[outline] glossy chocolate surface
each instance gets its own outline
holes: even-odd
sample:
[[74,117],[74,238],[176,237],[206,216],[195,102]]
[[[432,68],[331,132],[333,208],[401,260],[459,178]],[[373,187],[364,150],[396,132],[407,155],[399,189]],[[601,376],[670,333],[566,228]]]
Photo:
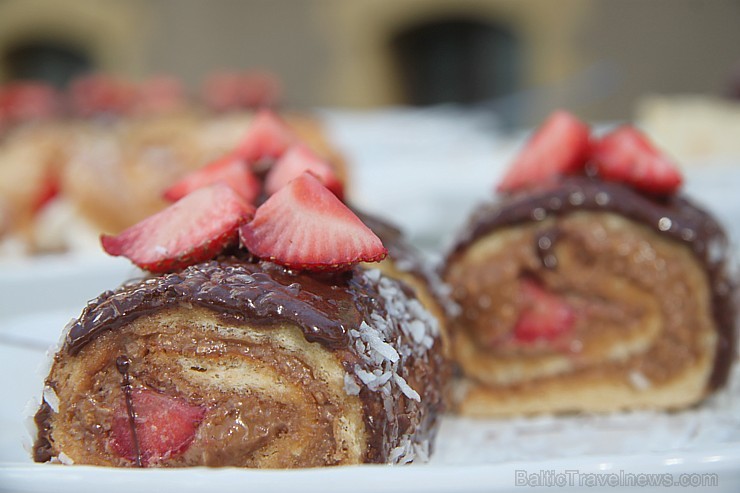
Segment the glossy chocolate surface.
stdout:
[[291,323],[301,328],[307,340],[333,348],[341,347],[347,343],[347,327],[359,324],[359,314],[354,306],[353,285],[357,283],[358,270],[336,275],[312,276],[297,274],[273,264],[241,261],[234,256],[191,266],[180,272],[151,278],[125,285],[113,292],[107,292],[89,303],[78,320],[71,327],[66,339],[66,349],[73,355],[90,340],[102,331],[115,329],[145,314],[185,303],[216,310],[220,316],[231,321],[262,325]]
[[[390,460],[393,450],[403,445],[402,438],[413,444],[430,443],[436,433],[438,415],[442,410],[442,376],[447,363],[442,354],[438,334],[422,345],[408,329],[408,324],[418,320],[407,308],[415,300],[409,289],[401,283],[382,276],[378,270],[371,271],[358,267],[343,273],[310,274],[292,271],[268,262],[257,262],[245,255],[229,256],[191,266],[180,272],[138,280],[104,293],[89,303],[80,316],[70,327],[64,345],[57,358],[82,357],[81,350],[103,332],[122,329],[137,318],[168,309],[199,307],[210,310],[229,324],[269,327],[290,324],[300,328],[308,341],[318,343],[335,353],[349,375],[368,375],[380,371],[406,382],[412,389],[388,382],[385,389],[370,388],[358,380],[358,392],[364,411],[367,439],[364,461],[380,463]],[[394,351],[402,357],[392,369],[388,360],[367,358],[367,344],[358,344],[364,328],[383,326],[383,340],[394,342]],[[36,460],[50,460],[48,413],[45,402],[36,417],[39,433],[35,449]],[[409,392],[417,393],[418,399],[410,398]],[[113,363],[123,369],[120,361]],[[429,328],[428,319],[422,322]]]
[[[709,384],[711,388],[720,387],[726,382],[733,359],[736,335],[736,281],[730,273],[730,251],[728,239],[723,228],[710,214],[680,195],[663,198],[648,197],[625,185],[586,177],[577,176],[560,179],[559,183],[506,195],[499,195],[494,202],[481,206],[474,214],[448,256],[447,266],[477,240],[501,228],[563,215],[578,211],[609,212],[618,214],[650,228],[660,235],[686,245],[705,268],[713,291],[711,295],[713,312],[719,334],[715,366]],[[537,251],[545,267],[551,268],[553,260],[549,253],[557,238],[557,230],[548,230],[538,238]]]

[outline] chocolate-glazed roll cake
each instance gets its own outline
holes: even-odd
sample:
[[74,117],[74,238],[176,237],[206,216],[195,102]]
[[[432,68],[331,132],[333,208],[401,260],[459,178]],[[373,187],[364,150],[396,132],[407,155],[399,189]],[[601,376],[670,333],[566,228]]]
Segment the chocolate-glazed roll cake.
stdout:
[[354,211],[362,220],[381,240],[388,251],[388,256],[376,266],[386,275],[404,283],[414,290],[415,295],[424,306],[438,321],[445,354],[449,354],[450,350],[447,334],[447,327],[448,319],[459,309],[450,299],[448,287],[441,279],[438,271],[433,264],[425,259],[423,254],[414,247],[405,237],[402,231],[394,225],[383,219],[362,212]]
[[[477,209],[446,259],[445,276],[462,311],[452,325],[455,356],[465,376],[457,398],[462,413],[479,416],[527,414],[540,412],[605,411],[640,408],[675,409],[694,404],[725,384],[735,353],[736,309],[735,282],[730,273],[728,240],[722,228],[711,215],[676,192],[681,178],[634,129],[624,127],[590,144],[587,127],[562,114],[554,116],[555,131],[552,118],[534,138],[502,183],[494,201]],[[556,165],[540,168],[526,179],[529,183],[515,183],[527,169],[530,147],[546,146],[553,133],[562,147],[576,148],[568,157],[581,164],[571,164],[556,152],[547,153]],[[580,131],[585,139],[572,137]]]
[[[195,465],[284,468],[366,463],[405,463],[429,456],[443,404],[441,393],[445,365],[437,321],[428,313],[406,285],[383,275],[380,270],[357,264],[382,259],[386,253],[376,236],[311,175],[302,175],[265,202],[252,218],[239,221],[241,243],[249,252],[227,247],[223,255],[194,262],[180,254],[174,264],[157,259],[171,271],[129,283],[92,301],[69,327],[64,344],[55,357],[36,419],[39,428],[34,460],[115,466],[174,467]],[[139,227],[135,234],[127,232],[103,242],[110,253],[117,244],[136,264],[154,265],[147,256],[174,250],[171,244],[150,243]],[[300,233],[337,225],[344,232],[333,234],[329,252],[305,237],[299,242],[285,218],[304,226]],[[179,222],[170,208],[164,212],[170,221]],[[283,246],[300,245],[298,252],[286,251]],[[290,215],[284,207],[296,207]],[[329,223],[322,214],[333,215]]]

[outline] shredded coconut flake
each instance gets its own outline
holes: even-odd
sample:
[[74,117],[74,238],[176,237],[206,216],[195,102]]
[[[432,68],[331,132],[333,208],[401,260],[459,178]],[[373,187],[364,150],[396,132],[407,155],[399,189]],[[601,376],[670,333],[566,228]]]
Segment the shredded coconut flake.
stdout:
[[353,396],[359,394],[361,389],[360,387],[352,376],[346,373],[345,372],[344,379],[344,389],[347,395]]
[[43,398],[55,413],[57,413],[59,408],[59,399],[55,391],[49,386],[45,386],[43,392]]
[[364,322],[361,323],[365,326],[361,336],[364,341],[368,343],[370,348],[380,354],[385,358],[395,363],[399,360],[399,354],[392,346],[381,339],[376,331],[372,331],[368,325]]
[[[345,392],[350,395],[357,395],[363,387],[379,394],[388,423],[398,423],[398,410],[400,405],[408,412],[414,412],[421,401],[421,395],[409,385],[406,379],[415,361],[429,361],[430,352],[440,332],[438,322],[417,299],[408,297],[397,281],[382,276],[379,270],[366,271],[365,279],[377,290],[385,311],[373,311],[360,325],[349,329],[350,347],[359,358],[352,371],[344,377]],[[401,464],[428,458],[428,446],[412,428],[399,430],[401,435],[392,440],[388,462]]]
[[72,459],[63,452],[60,452],[57,457],[58,460],[61,464],[66,465],[72,465],[74,464],[74,460]]
[[394,380],[404,394],[410,399],[420,402],[421,398],[419,394],[412,388],[408,384],[404,378],[397,374],[393,375]]
[[633,371],[629,373],[629,379],[632,386],[636,389],[642,391],[647,390],[652,387],[652,383],[650,381],[642,372],[637,371]]

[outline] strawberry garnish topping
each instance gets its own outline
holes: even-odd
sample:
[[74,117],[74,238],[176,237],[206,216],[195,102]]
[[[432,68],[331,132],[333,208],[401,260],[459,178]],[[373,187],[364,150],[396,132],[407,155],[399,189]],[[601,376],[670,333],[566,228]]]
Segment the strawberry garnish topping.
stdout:
[[37,214],[53,201],[61,193],[61,180],[58,172],[52,169],[48,169],[37,189],[34,195],[34,198],[31,207],[32,213]]
[[136,88],[131,84],[123,80],[100,74],[80,77],[71,82],[69,93],[72,107],[78,116],[87,117],[107,113],[119,115],[129,113],[136,100]]
[[524,279],[520,285],[520,291],[521,307],[519,316],[513,332],[515,341],[522,343],[532,343],[538,341],[552,341],[571,331],[576,320],[575,313],[572,307],[565,302],[562,298],[546,290],[532,280]]
[[114,236],[103,235],[101,239],[103,247],[107,253],[116,256],[124,256],[143,269],[158,273],[173,271],[213,257],[238,240],[238,227],[248,220],[254,212],[254,207],[246,202],[227,185],[218,183],[194,191],[169,207]]
[[51,118],[57,114],[59,109],[59,95],[53,87],[45,83],[30,81],[18,81],[0,87],[0,116],[12,123],[18,123],[31,120]]
[[265,189],[268,195],[272,195],[292,180],[299,176],[304,172],[308,171],[316,177],[342,201],[343,195],[343,184],[337,177],[332,167],[303,144],[297,144],[290,148],[273,166],[268,173],[265,183]]
[[110,446],[116,454],[132,461],[139,461],[144,466],[174,457],[186,451],[192,441],[199,426],[205,415],[205,411],[203,407],[190,404],[181,398],[165,395],[149,389],[139,388],[131,391],[131,405],[134,416],[132,434],[132,424],[125,401],[120,404],[113,419],[111,430]]
[[388,254],[381,241],[367,226],[315,177],[309,173],[304,173],[272,196],[258,208],[253,220],[240,228],[240,237],[243,245],[255,256],[292,268],[310,270],[344,270],[359,262],[381,261]]
[[281,87],[279,78],[270,72],[262,71],[251,71],[246,73],[224,72],[213,73],[207,80],[203,88],[203,98],[205,102],[212,110],[220,112],[247,108],[251,109],[274,106],[280,97]]
[[179,79],[166,76],[157,76],[149,79],[138,85],[136,108],[139,113],[147,115],[161,115],[171,113],[184,107],[185,103],[184,89]]
[[590,148],[590,130],[587,125],[568,112],[558,111],[550,115],[547,119],[527,142],[498,186],[498,191],[510,191],[541,183],[561,175],[571,174],[582,170],[585,166]]
[[592,161],[598,175],[603,179],[624,182],[642,191],[657,195],[669,195],[675,192],[680,186],[682,182],[682,176],[675,164],[666,156],[654,147],[643,133],[631,126],[623,126],[602,137],[594,144],[592,152]]
[[272,111],[263,109],[256,114],[245,136],[235,151],[236,155],[245,159],[248,163],[253,164],[266,160],[277,159],[292,145],[299,140],[287,125]]
[[216,183],[223,183],[229,186],[241,196],[248,203],[254,203],[260,193],[261,186],[259,181],[245,161],[233,155],[227,155],[195,171],[190,173],[174,184],[164,192],[165,199],[174,202],[195,190]]

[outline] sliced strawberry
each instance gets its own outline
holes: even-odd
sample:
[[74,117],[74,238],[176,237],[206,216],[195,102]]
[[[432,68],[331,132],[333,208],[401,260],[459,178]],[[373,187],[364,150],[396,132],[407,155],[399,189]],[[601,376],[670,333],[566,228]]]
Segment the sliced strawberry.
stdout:
[[195,190],[216,183],[223,183],[231,187],[249,203],[254,203],[260,193],[261,186],[259,181],[245,161],[232,155],[227,155],[187,175],[167,189],[164,193],[165,199],[174,202]]
[[131,401],[134,417],[135,441],[127,406],[125,401],[119,404],[112,423],[110,445],[114,452],[120,456],[133,461],[140,457],[143,467],[182,454],[191,443],[199,426],[205,415],[205,408],[188,403],[182,398],[164,395],[149,389],[139,388],[131,391]]
[[220,112],[248,108],[252,109],[272,106],[278,101],[281,90],[280,79],[270,72],[257,70],[242,73],[232,72],[218,72],[209,76],[203,87],[202,96],[206,105],[215,111]]
[[36,214],[46,207],[49,203],[59,195],[61,188],[59,173],[54,170],[50,169],[47,171],[35,193],[34,199],[31,208],[32,212]]
[[161,115],[171,113],[184,107],[185,103],[185,98],[183,86],[179,79],[173,77],[163,76],[155,76],[139,84],[137,94],[136,108],[139,113],[146,115]]
[[69,93],[71,105],[77,115],[85,117],[108,113],[121,115],[127,113],[135,103],[136,97],[136,88],[130,83],[124,80],[100,74],[93,74],[75,79],[70,86]]
[[194,191],[169,207],[125,230],[116,236],[103,235],[101,239],[104,250],[114,256],[124,256],[143,269],[159,273],[173,271],[212,258],[237,240],[239,226],[248,220],[254,213],[254,207],[246,202],[227,185],[218,183]]
[[643,133],[633,127],[627,125],[619,128],[606,135],[595,143],[592,150],[592,160],[597,172],[603,179],[624,182],[642,191],[658,195],[669,195],[675,192],[681,185],[683,178],[675,164],[666,156],[656,149]]
[[205,103],[211,110],[219,112],[240,109],[240,78],[239,74],[230,72],[217,72],[210,75],[206,80],[202,89],[202,97]]
[[526,343],[531,343],[539,340],[552,341],[571,331],[576,319],[574,310],[560,297],[547,291],[533,281],[525,279],[520,286],[520,293],[522,305],[519,317],[514,329],[514,338],[517,342]]
[[16,123],[32,120],[50,118],[57,114],[59,109],[59,93],[51,86],[42,82],[30,81],[18,81],[0,87],[0,112],[10,121]]
[[585,167],[590,147],[590,130],[588,126],[571,114],[561,110],[550,115],[525,145],[524,149],[518,155],[498,186],[498,191],[510,191],[544,182],[557,176],[577,172]]
[[343,184],[337,177],[332,167],[319,157],[305,145],[297,144],[288,149],[285,153],[273,166],[268,173],[265,183],[265,189],[268,195],[272,195],[289,182],[307,171],[315,176],[331,191],[341,200],[343,199]]
[[351,211],[314,176],[306,172],[278,191],[257,209],[254,219],[240,228],[240,237],[243,244],[254,255],[291,268],[310,270],[344,270],[359,262],[369,262],[382,260],[388,254],[380,239]]
[[278,101],[282,90],[280,80],[276,75],[268,71],[255,70],[242,74],[241,78],[239,91],[241,104],[248,108],[260,108],[274,106]]
[[272,111],[263,109],[256,114],[245,136],[235,152],[236,155],[246,159],[248,163],[253,164],[263,160],[277,159],[292,145],[298,141],[297,137],[289,127]]

